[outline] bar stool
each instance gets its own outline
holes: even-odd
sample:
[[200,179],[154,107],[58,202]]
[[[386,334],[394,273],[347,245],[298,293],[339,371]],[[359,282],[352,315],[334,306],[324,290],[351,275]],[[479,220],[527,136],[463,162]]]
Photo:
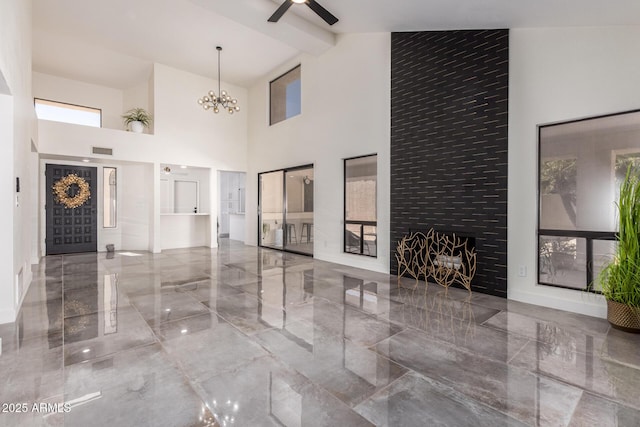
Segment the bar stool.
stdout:
[[296,232],[296,228],[294,223],[288,223],[286,224],[287,234],[287,239],[288,243],[292,243],[292,233],[294,237],[294,241],[297,245],[298,241]]
[[306,242],[309,243],[312,235],[313,227],[313,223],[302,223],[301,238],[301,242],[302,240],[305,236],[306,234]]

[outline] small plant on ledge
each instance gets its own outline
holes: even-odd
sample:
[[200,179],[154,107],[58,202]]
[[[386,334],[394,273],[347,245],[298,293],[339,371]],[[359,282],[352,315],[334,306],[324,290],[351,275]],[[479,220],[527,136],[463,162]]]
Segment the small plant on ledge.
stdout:
[[144,128],[148,128],[152,121],[152,115],[143,108],[134,108],[127,111],[122,117],[126,128],[136,133],[143,133]]

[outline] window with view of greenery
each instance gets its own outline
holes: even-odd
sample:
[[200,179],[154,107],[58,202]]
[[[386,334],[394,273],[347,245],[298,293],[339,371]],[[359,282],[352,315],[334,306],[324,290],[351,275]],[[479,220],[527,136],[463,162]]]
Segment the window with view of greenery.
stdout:
[[576,168],[576,158],[570,159],[551,160],[545,161],[541,170],[540,183],[540,190],[543,196],[558,195],[568,219],[574,228],[576,225],[576,187],[577,183]]
[[640,110],[579,120],[539,127],[539,163],[538,282],[542,284],[585,290],[597,290],[596,279],[604,264],[610,260],[615,246],[617,220],[615,204],[619,193],[619,188],[629,165],[635,169],[640,169]]

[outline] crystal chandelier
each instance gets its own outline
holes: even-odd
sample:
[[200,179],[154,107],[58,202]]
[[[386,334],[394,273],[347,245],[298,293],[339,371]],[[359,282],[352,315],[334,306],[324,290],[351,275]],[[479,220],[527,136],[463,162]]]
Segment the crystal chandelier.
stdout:
[[231,114],[240,110],[240,108],[237,104],[237,99],[233,98],[225,91],[220,89],[220,53],[223,47],[217,46],[216,48],[218,52],[218,97],[213,90],[209,90],[208,94],[199,99],[198,98],[198,103],[206,110],[212,109],[214,113],[218,113],[222,109],[227,110]]

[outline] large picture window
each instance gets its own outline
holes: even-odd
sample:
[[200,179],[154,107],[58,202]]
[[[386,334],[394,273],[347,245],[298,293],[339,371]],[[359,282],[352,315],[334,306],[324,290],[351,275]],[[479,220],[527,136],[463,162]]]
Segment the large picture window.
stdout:
[[377,154],[360,157],[347,159],[344,160],[344,195],[345,201],[344,210],[344,252],[376,257],[377,253]]
[[597,279],[603,265],[610,260],[615,248],[617,227],[616,206],[620,184],[629,166],[640,169],[640,110],[549,125],[539,126],[539,160],[538,283],[574,289],[598,291]]
[[300,114],[301,114],[301,66],[299,65],[286,73],[270,82],[270,126]]

